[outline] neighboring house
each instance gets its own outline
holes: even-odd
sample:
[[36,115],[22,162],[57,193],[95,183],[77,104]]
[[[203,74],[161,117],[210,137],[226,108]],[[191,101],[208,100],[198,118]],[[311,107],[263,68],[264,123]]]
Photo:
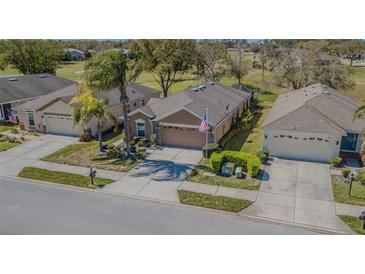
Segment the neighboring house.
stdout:
[[361,148],[362,138],[363,131],[365,127],[365,120],[353,119],[353,115],[358,105],[353,99],[333,89],[321,84],[315,84],[310,86],[283,94],[279,96],[265,120],[262,126],[264,130],[264,150],[269,151],[270,155],[285,158],[328,162],[331,157],[339,155],[340,151],[349,152],[359,152]]
[[231,128],[231,127],[248,107],[251,102],[253,93],[231,87],[224,86],[214,82],[207,82],[195,88],[189,88],[176,93],[166,98],[152,99],[147,105],[136,110],[130,113],[130,131],[131,137],[136,136],[150,138],[152,134],[156,134],[158,143],[162,145],[167,145],[188,147],[195,148],[202,148],[206,142],[206,137],[204,133],[199,132],[199,127],[205,116],[206,108],[208,108],[209,143],[217,143]]
[[62,78],[49,74],[39,74],[35,75],[26,75],[22,76],[8,77],[0,78],[0,120],[9,120],[9,116],[12,114],[16,114],[15,107],[28,101],[50,93],[54,92],[58,90],[75,84],[75,82],[67,79]]
[[[77,136],[86,130],[91,132],[92,136],[97,134],[96,121],[91,121],[86,127],[78,126],[74,127],[72,114],[73,108],[68,104],[76,94],[78,86],[75,84],[28,102],[17,107],[18,116],[21,127],[27,130],[36,130],[40,132],[54,134]],[[130,101],[130,111],[147,104],[151,97],[159,97],[160,92],[138,84],[132,84],[127,87],[127,94]],[[120,94],[119,90],[115,89],[107,92],[95,92],[96,96],[108,98],[109,102],[109,109],[118,120],[122,115],[122,107],[120,101]],[[113,125],[109,122],[105,125],[104,130],[109,128]],[[121,124],[124,121],[119,120]]]
[[85,59],[85,56],[83,51],[73,48],[65,48],[64,50],[65,56],[65,60],[72,61],[81,61]]

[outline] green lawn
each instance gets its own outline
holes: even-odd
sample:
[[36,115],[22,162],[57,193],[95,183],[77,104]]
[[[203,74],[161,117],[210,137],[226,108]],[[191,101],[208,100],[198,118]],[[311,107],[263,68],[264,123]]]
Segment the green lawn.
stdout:
[[66,62],[62,63],[58,69],[57,68],[56,74],[57,76],[77,81],[81,81],[83,77],[84,67],[84,61],[74,61],[70,62]]
[[365,206],[365,186],[361,185],[360,183],[354,182],[352,188],[351,196],[348,195],[349,188],[349,184],[347,184],[343,182],[332,182],[334,197],[335,201],[337,202],[356,205],[363,206]]
[[346,215],[338,215],[338,217],[340,217],[355,233],[360,234],[364,234],[365,236],[365,230],[361,227],[363,227],[363,221],[362,221],[357,217],[350,216]]
[[9,130],[19,128],[19,125],[0,125],[0,132],[8,131]]
[[227,211],[232,212],[239,212],[253,203],[253,202],[246,200],[221,196],[212,195],[183,190],[178,190],[179,199],[181,203],[186,204],[203,207],[210,208]]
[[[112,170],[121,172],[125,172],[130,170],[141,161],[133,162],[125,162],[118,159],[109,159],[102,155],[97,155],[98,149],[98,141],[93,141],[88,143],[78,143],[69,145],[53,153],[42,158],[42,160],[52,162],[63,164],[67,164],[72,165],[86,167],[93,167],[101,169]],[[121,138],[120,133],[113,133],[109,135],[104,138],[104,144],[110,144]]]
[[213,173],[209,160],[205,159],[201,164],[196,166],[192,171],[187,178],[188,181],[200,183],[213,185],[227,187],[243,189],[252,190],[259,190],[261,184],[260,180],[254,178],[240,179],[233,177],[225,177],[216,175],[214,176],[204,175],[208,173]]
[[5,151],[18,145],[18,143],[2,142],[0,142],[0,152],[3,151]]
[[[20,177],[56,183],[64,184],[81,187],[88,187],[91,182],[89,177],[81,175],[70,173],[57,171],[53,171],[45,169],[30,167],[24,167],[17,176]],[[95,177],[94,184],[98,186],[104,186],[113,182],[114,181],[110,179],[102,178]]]

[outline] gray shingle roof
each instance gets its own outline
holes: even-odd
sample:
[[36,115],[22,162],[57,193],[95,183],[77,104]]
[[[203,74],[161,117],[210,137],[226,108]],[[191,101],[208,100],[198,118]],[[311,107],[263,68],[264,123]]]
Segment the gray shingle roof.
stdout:
[[348,132],[362,132],[365,127],[365,121],[357,119],[353,120],[354,111],[360,106],[353,99],[331,88],[321,84],[315,84],[310,86],[280,95],[274,104],[270,112],[263,123],[262,128],[309,131],[312,132],[335,133],[339,133],[344,135]]
[[208,115],[208,122],[212,125],[217,125],[222,121],[244,101],[251,95],[248,92],[231,87],[225,86],[218,83],[212,83],[208,82],[201,85],[206,87],[195,91],[193,88],[189,88],[176,93],[166,98],[162,98],[158,101],[154,100],[150,102],[147,106],[140,108],[139,111],[147,114],[157,120],[157,119],[175,111],[185,109],[202,119],[204,119],[206,108],[209,108]]
[[[57,99],[61,99],[68,104],[75,95],[77,91],[77,84],[64,88],[47,95],[38,98],[25,103],[17,107],[16,109],[29,110],[37,110],[42,108],[46,105]],[[161,93],[158,91],[139,84],[131,84],[127,86],[127,94],[130,100],[133,100],[149,96],[155,95]],[[120,95],[119,90],[115,89],[107,92],[97,92],[96,95],[98,97],[104,97],[108,98],[109,102],[109,108],[120,104]]]
[[70,80],[59,77],[49,74],[38,74],[34,75],[30,75],[10,77],[4,77],[0,78],[0,103],[15,101],[24,99],[33,98],[51,93],[71,85],[75,84],[75,82]]

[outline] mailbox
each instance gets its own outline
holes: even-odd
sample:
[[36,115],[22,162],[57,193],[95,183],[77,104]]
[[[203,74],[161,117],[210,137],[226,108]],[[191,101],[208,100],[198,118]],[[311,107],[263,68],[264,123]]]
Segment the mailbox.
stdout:
[[365,211],[361,212],[361,215],[359,217],[359,219],[363,221],[363,228],[365,231]]
[[94,185],[94,178],[96,175],[97,171],[91,167],[90,169],[89,176],[91,181],[91,185]]

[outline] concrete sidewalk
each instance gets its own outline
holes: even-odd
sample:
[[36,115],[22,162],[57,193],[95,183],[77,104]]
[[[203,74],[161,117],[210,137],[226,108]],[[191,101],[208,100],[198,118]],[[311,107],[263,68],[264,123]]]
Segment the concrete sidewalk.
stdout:
[[365,213],[365,206],[360,206],[347,204],[339,203],[335,203],[336,214],[339,215],[347,215],[355,217],[359,217],[364,210]]

